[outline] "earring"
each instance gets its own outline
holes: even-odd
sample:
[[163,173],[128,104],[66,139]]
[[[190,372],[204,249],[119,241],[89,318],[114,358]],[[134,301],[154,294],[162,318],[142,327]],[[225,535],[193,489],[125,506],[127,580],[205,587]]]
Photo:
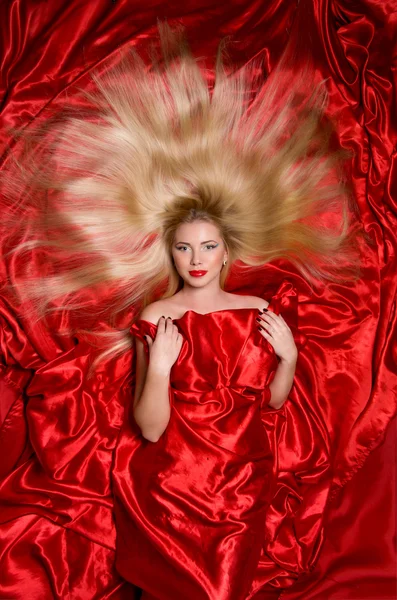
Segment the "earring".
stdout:
[[227,264],[227,260],[224,260],[223,262],[223,266],[225,266]]

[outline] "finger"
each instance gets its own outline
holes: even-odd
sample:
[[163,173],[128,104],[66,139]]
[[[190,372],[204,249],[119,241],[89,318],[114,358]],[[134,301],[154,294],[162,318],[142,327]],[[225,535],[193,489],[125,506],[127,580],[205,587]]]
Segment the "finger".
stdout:
[[261,313],[259,314],[259,318],[263,320],[267,319],[271,319],[270,313],[266,312],[267,313]]
[[275,313],[273,313],[269,312],[262,315],[261,314],[262,318],[266,318],[266,317],[271,320],[278,322],[276,321],[279,321],[280,317],[280,316]]
[[265,327],[268,331],[275,332],[281,331],[284,326],[280,323],[273,319],[263,319],[261,325]]
[[264,330],[260,330],[261,335],[272,345],[273,345],[272,342],[273,341],[271,335],[267,332]]
[[158,322],[158,332],[161,333],[165,332],[165,316],[161,316]]
[[177,339],[179,334],[179,332],[178,328],[174,323],[172,328],[173,338],[176,339]]
[[165,320],[165,332],[168,334],[172,334],[173,332],[174,325],[171,317],[166,317]]
[[271,330],[270,332],[269,325],[266,323],[261,324],[263,325],[258,326],[259,331],[263,334],[271,335]]
[[277,333],[274,327],[271,325],[265,323],[263,326],[264,330],[263,328],[264,333],[265,331],[268,335],[272,336],[277,334]]
[[148,335],[144,335],[145,340],[146,340],[149,347],[149,348],[151,347],[153,343],[153,339]]
[[263,322],[266,322],[274,327],[275,330],[280,331],[284,331],[289,330],[287,323],[282,318],[281,316],[275,314],[274,318],[272,318],[264,319]]

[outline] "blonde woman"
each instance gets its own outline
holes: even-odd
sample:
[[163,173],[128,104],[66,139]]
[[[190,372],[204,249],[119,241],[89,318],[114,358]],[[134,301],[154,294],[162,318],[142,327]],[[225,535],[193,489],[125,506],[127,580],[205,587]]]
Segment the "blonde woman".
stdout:
[[228,260],[228,252],[224,234],[206,215],[192,210],[185,221],[177,227],[170,251],[176,270],[183,281],[183,288],[173,296],[153,303],[146,307],[131,330],[136,337],[136,379],[133,412],[136,428],[126,425],[120,440],[114,473],[116,488],[117,526],[119,533],[116,565],[122,576],[145,590],[142,598],[181,598],[248,599],[264,540],[266,509],[274,491],[274,462],[260,414],[267,406],[277,409],[283,405],[292,386],[298,351],[291,331],[282,315],[273,312],[264,298],[226,293],[219,284],[220,275]]
[[283,279],[272,298],[230,293],[224,287],[231,266],[243,274],[278,258],[287,258],[310,281],[338,280],[340,265],[351,257],[353,231],[346,194],[334,172],[340,155],[331,149],[330,132],[324,121],[324,96],[319,92],[307,98],[289,90],[277,75],[254,95],[255,67],[247,67],[234,75],[226,73],[219,51],[212,88],[179,32],[160,25],[163,55],[149,70],[136,53],[118,69],[96,79],[99,92],[88,97],[93,110],[56,123],[35,147],[36,162],[21,160],[19,177],[5,179],[5,188],[11,198],[24,189],[23,203],[15,206],[16,215],[25,210],[26,233],[15,253],[46,245],[49,267],[42,278],[23,277],[16,292],[26,294],[36,309],[47,315],[51,310],[84,310],[84,290],[95,288],[105,297],[106,329],[95,328],[90,332],[109,343],[93,365],[131,349],[136,338],[135,394],[127,410],[116,453],[113,472],[117,536],[117,569],[124,578],[143,589],[145,598],[184,600],[249,600],[261,589],[257,571],[259,558],[266,544],[265,514],[274,492],[277,470],[262,412],[283,407],[292,387],[301,338],[297,328],[297,292],[292,282]]

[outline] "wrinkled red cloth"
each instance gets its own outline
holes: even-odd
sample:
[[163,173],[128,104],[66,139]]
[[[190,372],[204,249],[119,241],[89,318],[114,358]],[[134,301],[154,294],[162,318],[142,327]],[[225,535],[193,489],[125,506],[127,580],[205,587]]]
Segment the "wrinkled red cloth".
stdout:
[[[11,138],[10,130],[42,121],[66,94],[73,104],[75,88],[87,86],[89,72],[105,60],[111,63],[118,47],[131,45],[142,48],[155,33],[156,18],[182,19],[195,54],[212,57],[221,38],[230,33],[234,38],[228,54],[237,65],[261,55],[266,73],[274,69],[288,41],[292,46],[291,59],[296,70],[309,53],[318,76],[327,80],[330,95],[329,114],[336,122],[341,146],[353,151],[350,177],[361,220],[374,245],[362,248],[362,279],[356,283],[332,284],[313,291],[289,263],[279,261],[239,280],[232,273],[226,289],[271,299],[283,281],[292,281],[298,296],[299,332],[308,340],[301,347],[293,390],[282,411],[265,411],[262,418],[272,447],[277,449],[277,487],[266,516],[266,552],[260,557],[256,600],[271,598],[312,600],[395,599],[390,532],[393,519],[383,461],[392,468],[387,441],[394,431],[388,426],[396,412],[396,285],[397,255],[396,158],[395,75],[391,62],[395,53],[396,1],[356,2],[319,0],[215,3],[192,1],[164,4],[121,0],[79,4],[77,0],[55,3],[11,1],[0,5],[1,49],[1,142],[4,148]],[[81,338],[66,339],[57,334],[59,322],[54,315],[49,327],[26,320],[14,300],[3,289],[0,300],[1,395],[0,468],[0,597],[18,599],[132,599],[135,589],[114,569],[116,534],[114,522],[113,469],[120,431],[130,404],[134,386],[133,352],[101,366],[90,380],[87,376],[91,350]],[[7,256],[0,264],[0,281],[13,280],[19,265]],[[32,251],[29,264],[32,271],[41,272],[40,258]],[[365,525],[351,529],[352,519]],[[367,483],[362,481],[362,473],[369,473]]]
[[[184,340],[178,359],[171,369],[169,398],[171,407],[170,422],[157,443],[145,440],[136,424],[126,419],[118,445],[113,473],[118,536],[116,567],[123,577],[158,599],[192,599],[243,600],[255,597],[255,591],[261,583],[260,562],[270,529],[266,524],[266,511],[276,492],[277,478],[277,450],[266,419],[261,420],[271,398],[269,386],[279,363],[273,348],[259,332],[256,319],[259,313],[258,308],[236,308],[201,314],[190,310],[174,321]],[[292,284],[284,281],[267,308],[279,315],[281,300],[285,308],[282,313],[288,323],[291,311],[296,323],[297,297]],[[139,318],[130,331],[143,342],[150,363],[150,355],[145,335],[155,338],[157,326]]]
[[390,599],[395,597],[396,562],[395,558],[396,548],[395,530],[397,495],[396,479],[397,437],[396,416],[389,425],[384,441],[372,452],[363,466],[329,505],[325,522],[324,541],[319,558],[313,570],[301,576],[295,584],[284,591],[280,597],[284,600],[318,600],[331,598],[337,600],[354,599]]

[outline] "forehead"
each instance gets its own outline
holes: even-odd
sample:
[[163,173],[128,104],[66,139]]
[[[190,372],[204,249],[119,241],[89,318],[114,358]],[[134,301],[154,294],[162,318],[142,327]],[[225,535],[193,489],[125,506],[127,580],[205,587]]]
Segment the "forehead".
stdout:
[[175,241],[180,240],[186,242],[191,241],[204,241],[212,239],[217,240],[221,239],[220,231],[215,224],[203,221],[196,221],[192,223],[183,223],[178,226],[175,232]]

